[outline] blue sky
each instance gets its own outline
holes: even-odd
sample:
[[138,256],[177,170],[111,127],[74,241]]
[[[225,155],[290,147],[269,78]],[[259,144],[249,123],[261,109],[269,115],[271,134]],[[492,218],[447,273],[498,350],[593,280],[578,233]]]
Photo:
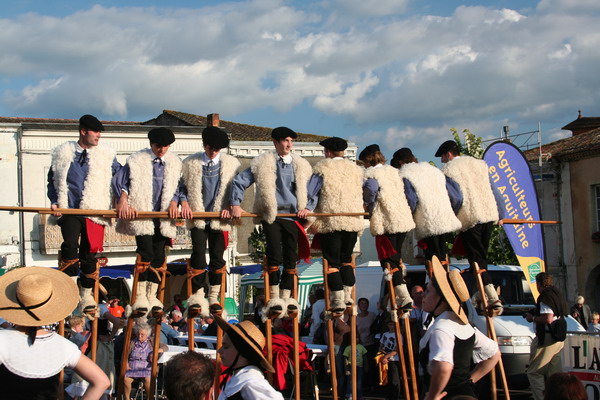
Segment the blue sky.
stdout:
[[498,137],[503,125],[509,125],[512,133],[534,130],[540,122],[545,143],[568,135],[559,128],[576,118],[580,108],[585,116],[600,116],[600,34],[597,28],[600,6],[598,0],[483,1],[351,0],[295,1],[271,0],[241,1],[49,1],[5,0],[0,15],[0,116],[75,118],[89,112],[103,119],[143,121],[170,109],[204,115],[217,111],[222,119],[270,127],[286,125],[297,131],[345,137],[362,147],[378,142],[388,157],[399,147],[411,147],[421,160],[432,160],[439,143],[450,138],[450,128],[468,129],[485,138]]

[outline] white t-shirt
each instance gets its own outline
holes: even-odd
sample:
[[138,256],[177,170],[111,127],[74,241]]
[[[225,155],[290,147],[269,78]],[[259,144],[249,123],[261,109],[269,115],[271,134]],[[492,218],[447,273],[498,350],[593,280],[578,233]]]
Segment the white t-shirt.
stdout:
[[0,365],[4,365],[9,371],[19,376],[26,378],[42,379],[56,375],[64,368],[75,368],[82,354],[75,344],[53,332],[42,336],[37,336],[33,345],[29,346],[26,334],[13,329],[0,330]]
[[[477,329],[469,324],[463,324],[455,313],[451,311],[445,311],[435,319],[420,342],[420,350],[424,349],[429,342],[429,361],[433,360],[447,362],[454,365],[453,355],[455,342],[455,337],[465,341],[475,333],[475,341],[472,359],[476,363],[486,360],[495,355],[498,350],[498,344],[487,337]],[[428,370],[431,364],[428,362]]]
[[[384,352],[387,354],[393,351],[397,351],[396,336],[394,332],[389,332],[389,331],[382,334],[380,341],[380,343],[383,348]],[[399,361],[399,356],[397,354],[390,358],[390,361]]]
[[311,319],[312,321],[309,336],[314,337],[316,331],[319,326],[322,322],[320,315],[325,309],[325,299],[320,299],[315,302],[312,306],[312,310]]
[[218,400],[224,400],[238,393],[245,399],[262,400],[283,400],[282,394],[274,389],[268,382],[259,368],[252,366],[247,366],[235,372],[219,395]]

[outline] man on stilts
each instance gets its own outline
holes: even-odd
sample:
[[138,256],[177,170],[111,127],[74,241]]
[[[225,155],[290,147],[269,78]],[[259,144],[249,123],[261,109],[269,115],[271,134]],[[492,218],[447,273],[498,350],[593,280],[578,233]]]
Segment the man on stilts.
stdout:
[[[190,262],[192,281],[192,294],[188,299],[188,310],[196,310],[204,317],[209,316],[209,306],[211,313],[217,313],[223,310],[218,299],[221,290],[222,274],[225,273],[226,263],[223,257],[228,241],[228,234],[232,226],[228,220],[231,216],[229,202],[232,182],[241,164],[235,157],[221,153],[221,149],[228,147],[230,140],[226,132],[218,127],[209,126],[202,131],[203,151],[189,156],[183,162],[183,180],[181,204],[182,217],[188,219],[187,225],[190,229],[192,242],[192,251]],[[199,219],[191,220],[193,212],[210,212],[219,210],[222,219],[203,220]],[[209,271],[207,275],[206,250],[208,244],[209,253]],[[208,294],[208,302],[205,295]]]
[[371,234],[375,237],[378,256],[385,274],[389,265],[391,276],[385,278],[392,280],[395,295],[398,299],[398,307],[404,311],[403,316],[408,316],[408,311],[412,310],[413,301],[408,290],[404,277],[405,273],[405,267],[402,261],[402,246],[407,233],[416,227],[412,215],[411,209],[406,198],[404,188],[406,179],[400,177],[397,169],[385,164],[385,158],[381,152],[378,145],[374,144],[366,147],[360,154],[359,158],[364,164],[366,168],[365,175],[366,180],[363,186],[363,200],[370,215],[370,226]]
[[391,161],[391,165],[399,169],[400,177],[403,179],[405,194],[412,211],[415,224],[415,238],[422,244],[426,261],[429,265],[434,255],[447,267],[448,254],[446,242],[446,235],[460,229],[461,224],[455,214],[455,210],[459,208],[462,201],[462,195],[457,184],[443,175],[439,169],[426,162],[418,162],[409,148],[403,148],[395,152]]
[[[61,144],[52,151],[51,167],[48,174],[47,196],[50,200],[52,209],[62,208],[106,210],[112,207],[111,178],[122,168],[116,159],[116,151],[99,143],[104,126],[97,118],[91,115],[83,115],[79,121],[79,140]],[[109,220],[98,217],[86,217],[56,213],[63,238],[59,259],[59,269],[76,280],[81,268],[80,311],[93,318],[96,312],[97,305],[93,295],[94,282],[98,279],[97,272],[97,261],[94,255],[103,252],[104,226],[111,224]]]
[[[137,248],[136,269],[142,271],[139,275],[135,299],[132,299],[134,314],[144,315],[152,310],[161,312],[163,305],[157,297],[160,282],[162,278],[159,271],[165,262],[165,246],[170,245],[170,240],[175,238],[177,232],[174,219],[178,217],[179,190],[178,189],[182,163],[178,156],[168,151],[175,138],[173,133],[169,128],[153,128],[148,134],[150,148],[138,151],[129,157],[125,165],[113,179],[113,190],[120,195],[117,205],[117,214],[120,219],[117,224],[117,230],[122,233],[135,236]],[[145,219],[135,220],[138,211],[168,211],[170,219]]]
[[[286,127],[274,128],[271,135],[276,151],[263,153],[252,160],[250,168],[243,171],[234,178],[231,196],[232,217],[238,219],[243,211],[240,205],[244,197],[244,191],[256,182],[256,189],[253,212],[261,215],[261,222],[266,238],[266,256],[270,287],[264,289],[269,291],[270,298],[263,312],[263,320],[276,313],[283,317],[287,308],[299,310],[298,302],[291,296],[296,272],[296,265],[299,258],[298,245],[307,236],[298,220],[293,218],[278,218],[276,214],[287,213],[297,214],[300,219],[307,217],[307,186],[312,170],[309,162],[303,158],[291,153],[294,140],[298,137],[294,131]],[[308,249],[301,248],[301,258],[307,258],[309,254]],[[284,268],[282,273],[278,267],[283,263]]]
[[470,270],[475,273],[472,265],[475,261],[482,270],[481,276],[488,302],[489,311],[495,315],[502,314],[503,308],[490,276],[487,272],[487,257],[493,226],[500,219],[497,205],[489,178],[487,165],[485,161],[476,159],[470,156],[461,156],[457,143],[453,140],[448,140],[441,145],[435,154],[445,164],[442,170],[444,174],[458,183],[463,194],[463,201],[457,215],[462,225],[460,234],[470,265]]
[[[319,142],[324,147],[325,159],[317,163],[313,169],[313,174],[309,183],[309,202],[307,209],[316,213],[360,213],[364,212],[362,199],[363,169],[351,161],[343,158],[344,152],[347,147],[347,141],[338,137],[332,137]],[[330,294],[331,311],[335,314],[340,314],[348,307],[352,307],[354,303],[352,293],[355,283],[354,266],[352,262],[352,253],[358,237],[358,232],[362,232],[364,228],[364,220],[362,216],[335,216],[316,218],[310,229],[319,235],[317,240],[323,254],[329,265],[327,276]]]

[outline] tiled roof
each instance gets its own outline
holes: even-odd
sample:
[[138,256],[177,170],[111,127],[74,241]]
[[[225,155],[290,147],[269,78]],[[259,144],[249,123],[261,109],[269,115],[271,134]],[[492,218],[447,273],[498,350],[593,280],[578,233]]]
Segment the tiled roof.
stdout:
[[[271,141],[271,132],[274,127],[264,127],[220,120],[220,126],[224,128],[231,136],[232,140],[239,141]],[[207,126],[207,117],[171,110],[164,110],[163,113],[176,118],[192,126]],[[295,141],[306,142],[318,142],[328,137],[324,136],[298,132],[298,137]]]
[[[600,155],[600,128],[599,128],[570,137],[546,144],[542,146],[542,153],[546,159],[550,158],[567,161],[582,159]],[[524,152],[526,158],[530,161],[538,160],[539,154],[539,149],[535,148]]]
[[[78,124],[80,119],[47,118],[38,118],[16,117],[0,117],[0,123],[20,123],[25,124],[29,123],[36,124]],[[101,120],[102,123],[108,125],[141,125],[141,122],[121,121],[109,121]]]
[[600,117],[580,117],[560,129],[564,130],[569,130],[575,132],[583,130],[588,130],[595,129],[600,127]]

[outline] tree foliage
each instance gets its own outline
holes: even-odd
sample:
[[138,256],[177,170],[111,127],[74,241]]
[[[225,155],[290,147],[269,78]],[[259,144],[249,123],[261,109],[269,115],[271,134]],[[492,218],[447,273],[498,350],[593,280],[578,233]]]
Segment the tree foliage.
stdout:
[[[515,254],[502,226],[495,225],[491,237],[488,255],[488,263],[492,264],[519,265]],[[457,129],[451,128],[451,132],[459,148],[461,154],[468,155],[478,159],[483,158],[484,149],[482,145],[482,138],[474,134],[468,129],[463,129],[464,140],[462,140]]]
[[255,227],[249,238],[249,244],[253,250],[250,254],[250,256],[254,262],[261,263],[263,262],[264,255],[266,254],[266,237],[263,230],[262,226],[257,226],[259,227]]

